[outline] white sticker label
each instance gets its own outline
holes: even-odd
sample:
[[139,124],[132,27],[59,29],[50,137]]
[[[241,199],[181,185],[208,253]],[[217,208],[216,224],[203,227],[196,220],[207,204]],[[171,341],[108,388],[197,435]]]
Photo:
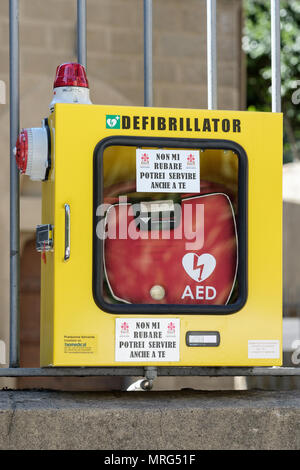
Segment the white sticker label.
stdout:
[[199,151],[195,150],[182,150],[176,149],[172,150],[142,149],[136,149],[136,182],[137,192],[141,192],[200,193],[200,168]]
[[248,340],[248,359],[278,359],[280,356],[280,344],[279,340]]
[[160,319],[134,318],[117,318],[115,326],[115,361],[120,362],[178,362],[180,358],[179,344],[180,340],[180,320],[167,318]]

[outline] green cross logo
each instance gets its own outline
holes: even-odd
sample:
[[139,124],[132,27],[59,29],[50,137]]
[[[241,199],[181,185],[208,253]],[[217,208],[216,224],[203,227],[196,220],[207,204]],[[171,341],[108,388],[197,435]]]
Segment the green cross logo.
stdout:
[[109,129],[120,129],[120,115],[106,115],[106,128]]

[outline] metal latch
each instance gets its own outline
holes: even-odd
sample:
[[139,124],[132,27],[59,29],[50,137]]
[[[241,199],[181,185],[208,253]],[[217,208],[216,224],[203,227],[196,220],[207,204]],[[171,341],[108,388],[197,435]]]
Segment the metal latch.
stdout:
[[36,248],[38,252],[43,252],[52,250],[53,246],[53,225],[49,224],[45,224],[41,225],[38,225],[36,229]]

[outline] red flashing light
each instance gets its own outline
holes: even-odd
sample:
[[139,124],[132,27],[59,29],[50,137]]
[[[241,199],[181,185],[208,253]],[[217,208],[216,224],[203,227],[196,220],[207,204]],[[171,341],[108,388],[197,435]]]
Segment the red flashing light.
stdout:
[[23,129],[20,133],[17,140],[15,153],[16,161],[18,168],[23,175],[26,171],[28,159],[28,134],[26,129]]
[[54,83],[54,88],[62,87],[67,86],[82,87],[89,88],[88,80],[87,79],[85,69],[83,65],[76,63],[65,63],[58,66],[56,71],[56,75]]

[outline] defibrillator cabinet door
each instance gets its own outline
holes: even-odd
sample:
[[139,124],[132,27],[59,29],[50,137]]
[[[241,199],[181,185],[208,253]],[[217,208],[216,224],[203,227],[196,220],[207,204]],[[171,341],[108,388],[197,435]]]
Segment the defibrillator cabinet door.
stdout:
[[94,160],[94,207],[93,288],[95,302],[103,310],[111,313],[166,314],[172,313],[201,314],[225,314],[238,312],[246,302],[247,292],[247,157],[245,151],[236,143],[223,140],[157,139],[151,138],[112,137],[100,142],[95,149]]

